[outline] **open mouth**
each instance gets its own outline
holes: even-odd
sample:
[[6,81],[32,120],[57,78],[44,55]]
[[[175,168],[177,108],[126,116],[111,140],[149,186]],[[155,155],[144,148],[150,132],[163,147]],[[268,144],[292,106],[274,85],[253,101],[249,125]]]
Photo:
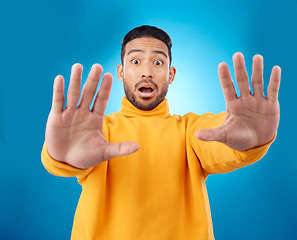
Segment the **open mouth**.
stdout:
[[140,92],[145,93],[152,93],[154,90],[150,87],[141,87],[139,90]]
[[149,98],[154,96],[155,92],[156,89],[154,85],[150,83],[143,83],[139,85],[137,89],[140,96],[141,97],[145,98]]

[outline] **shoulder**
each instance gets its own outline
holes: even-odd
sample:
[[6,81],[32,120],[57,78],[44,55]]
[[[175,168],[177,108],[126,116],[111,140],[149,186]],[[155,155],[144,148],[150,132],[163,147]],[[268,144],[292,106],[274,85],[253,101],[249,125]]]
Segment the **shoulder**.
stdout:
[[196,131],[203,128],[212,128],[220,126],[223,122],[227,113],[223,112],[216,114],[208,112],[201,115],[200,115],[193,113],[189,113],[183,116],[183,118],[186,124],[188,129],[190,129],[194,131]]
[[114,112],[108,115],[104,115],[104,122],[107,123],[107,124],[117,120],[119,118],[119,114]]
[[191,112],[186,114],[182,117],[186,122],[191,123],[204,119],[210,118],[216,114],[212,113],[205,113],[201,115]]

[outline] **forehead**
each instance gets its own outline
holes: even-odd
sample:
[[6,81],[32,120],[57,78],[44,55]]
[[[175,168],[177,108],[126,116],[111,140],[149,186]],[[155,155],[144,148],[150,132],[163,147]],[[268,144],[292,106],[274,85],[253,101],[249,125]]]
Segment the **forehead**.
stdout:
[[162,51],[167,54],[168,54],[168,50],[166,44],[162,41],[158,39],[150,37],[144,37],[140,38],[137,38],[132,40],[126,44],[125,51],[125,56],[130,50],[135,49],[143,50],[144,52],[149,51],[147,52],[154,51]]

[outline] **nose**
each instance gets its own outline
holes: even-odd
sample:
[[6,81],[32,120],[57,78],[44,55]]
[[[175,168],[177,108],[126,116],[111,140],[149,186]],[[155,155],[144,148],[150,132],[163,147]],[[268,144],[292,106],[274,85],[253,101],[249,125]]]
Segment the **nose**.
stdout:
[[142,78],[152,78],[152,75],[150,74],[142,74]]
[[143,66],[142,73],[142,78],[148,78],[152,79],[153,77],[153,71],[149,65],[150,64],[146,64]]

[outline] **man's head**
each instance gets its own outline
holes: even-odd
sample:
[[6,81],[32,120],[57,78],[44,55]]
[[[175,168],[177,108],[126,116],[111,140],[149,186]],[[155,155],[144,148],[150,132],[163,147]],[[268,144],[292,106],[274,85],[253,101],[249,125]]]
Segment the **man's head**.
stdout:
[[146,25],[138,27],[130,31],[123,39],[121,55],[122,64],[118,65],[117,72],[119,80],[123,82],[126,97],[136,108],[143,110],[152,110],[164,100],[168,89],[168,84],[172,83],[174,79],[176,71],[174,67],[170,67],[171,61],[171,40],[167,33],[160,29]]

